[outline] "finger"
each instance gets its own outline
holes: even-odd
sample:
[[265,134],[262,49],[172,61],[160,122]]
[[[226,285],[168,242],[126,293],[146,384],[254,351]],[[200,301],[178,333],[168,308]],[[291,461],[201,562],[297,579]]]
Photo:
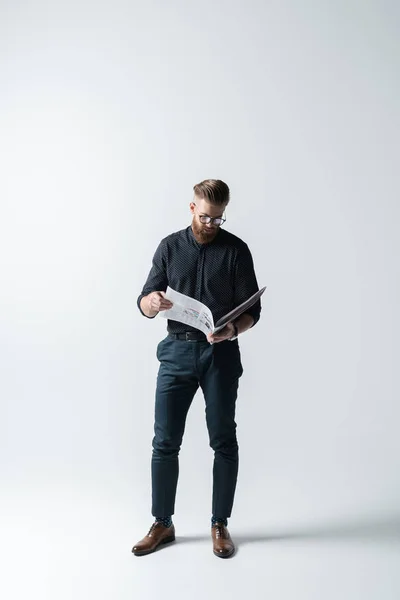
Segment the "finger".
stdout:
[[170,308],[174,305],[173,304],[170,300],[166,298],[165,292],[160,292],[158,297],[160,298],[160,305],[164,307]]
[[161,304],[158,298],[153,298],[151,302],[151,306],[153,310],[159,311],[161,308]]
[[174,305],[171,302],[167,301],[163,301],[160,303],[160,307],[164,309],[169,309]]
[[172,308],[170,307],[172,306],[162,304],[156,309],[159,311],[166,311]]
[[225,340],[226,339],[227,339],[226,337],[217,335],[218,336],[213,336],[212,340],[214,344],[215,343],[219,343]]

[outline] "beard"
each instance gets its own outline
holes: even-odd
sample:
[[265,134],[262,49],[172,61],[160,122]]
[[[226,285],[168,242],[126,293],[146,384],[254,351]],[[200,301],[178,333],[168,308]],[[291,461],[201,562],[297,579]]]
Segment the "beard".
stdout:
[[218,227],[214,227],[211,229],[207,229],[206,225],[202,224],[201,222],[197,222],[196,217],[193,217],[192,224],[192,228],[195,239],[200,243],[208,243],[212,241],[218,233],[219,229]]

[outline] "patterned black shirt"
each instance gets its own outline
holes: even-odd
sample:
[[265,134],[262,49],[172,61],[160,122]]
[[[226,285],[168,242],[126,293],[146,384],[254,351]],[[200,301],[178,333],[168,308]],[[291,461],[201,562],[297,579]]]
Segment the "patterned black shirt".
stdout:
[[[236,236],[224,229],[219,229],[215,238],[209,243],[201,244],[195,239],[191,226],[171,234],[161,241],[154,255],[151,269],[142,291],[137,300],[139,310],[144,314],[140,307],[140,302],[143,297],[154,291],[166,291],[168,286],[205,304],[211,311],[215,322],[245,301],[259,289],[256,277],[251,253],[246,243]],[[170,333],[182,333],[186,331],[197,331],[193,327],[169,319],[167,328]],[[254,318],[254,324],[260,319],[261,303],[259,299],[247,312]]]

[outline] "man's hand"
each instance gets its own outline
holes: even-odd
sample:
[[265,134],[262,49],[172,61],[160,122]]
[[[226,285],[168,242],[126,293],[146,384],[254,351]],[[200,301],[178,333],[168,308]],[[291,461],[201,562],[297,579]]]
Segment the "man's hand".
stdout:
[[234,336],[235,330],[233,325],[230,321],[224,328],[215,334],[211,334],[211,333],[207,335],[207,340],[212,344],[224,341],[229,339]]
[[165,292],[155,291],[147,295],[148,305],[151,312],[158,312],[167,310],[172,308],[173,304],[169,300],[165,298]]
[[154,291],[149,294],[141,299],[140,306],[143,312],[146,316],[150,318],[154,318],[160,311],[164,311],[170,309],[173,305],[170,301],[165,298],[165,292],[159,291]]

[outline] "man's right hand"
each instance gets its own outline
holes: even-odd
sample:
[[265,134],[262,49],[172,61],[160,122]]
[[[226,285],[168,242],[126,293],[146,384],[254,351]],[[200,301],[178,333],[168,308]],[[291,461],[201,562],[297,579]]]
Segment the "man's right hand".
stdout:
[[165,292],[158,291],[154,291],[147,296],[149,310],[153,313],[156,312],[156,313],[170,309],[174,305],[169,300],[165,298]]

